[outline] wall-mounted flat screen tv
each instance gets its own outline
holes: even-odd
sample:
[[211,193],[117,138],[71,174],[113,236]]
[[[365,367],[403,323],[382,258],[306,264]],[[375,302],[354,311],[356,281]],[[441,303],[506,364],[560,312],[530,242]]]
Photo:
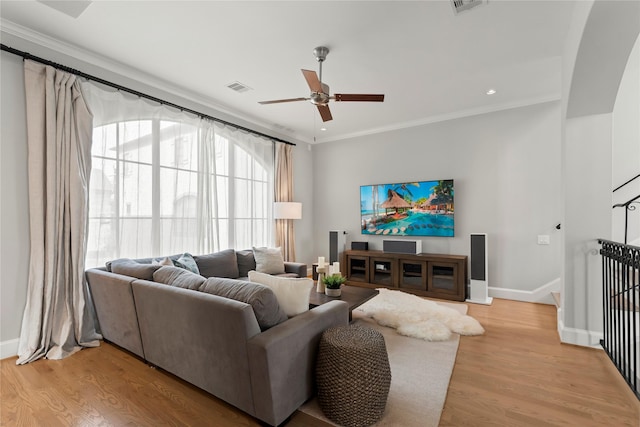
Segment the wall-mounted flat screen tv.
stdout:
[[361,225],[362,234],[373,235],[419,236],[431,236],[454,237],[454,180],[437,180],[435,181],[425,181],[361,186],[360,191]]

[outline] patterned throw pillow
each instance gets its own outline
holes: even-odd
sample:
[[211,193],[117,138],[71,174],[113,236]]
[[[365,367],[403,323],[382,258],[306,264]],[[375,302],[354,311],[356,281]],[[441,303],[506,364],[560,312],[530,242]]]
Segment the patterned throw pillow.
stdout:
[[183,268],[196,274],[200,274],[198,267],[194,258],[190,253],[184,253],[181,257],[173,261],[174,265],[177,267]]
[[267,274],[281,274],[285,273],[285,269],[283,255],[280,247],[274,248],[269,248],[263,247],[259,248],[253,247],[253,251],[256,264],[256,271]]

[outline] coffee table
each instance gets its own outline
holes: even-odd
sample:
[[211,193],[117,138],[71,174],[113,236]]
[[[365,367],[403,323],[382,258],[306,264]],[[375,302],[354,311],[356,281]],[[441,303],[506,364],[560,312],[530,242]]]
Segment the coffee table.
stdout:
[[349,306],[349,321],[352,322],[352,311],[356,308],[368,301],[380,293],[375,289],[353,286],[343,285],[341,289],[341,296],[337,297],[329,297],[322,293],[316,292],[315,286],[311,288],[309,302],[310,308],[316,307],[333,300],[341,300],[347,302]]

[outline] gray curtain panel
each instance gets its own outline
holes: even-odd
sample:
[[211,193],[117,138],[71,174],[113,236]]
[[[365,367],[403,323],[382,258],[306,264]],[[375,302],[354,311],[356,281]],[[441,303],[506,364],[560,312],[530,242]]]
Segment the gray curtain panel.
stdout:
[[[293,201],[294,194],[293,189],[293,179],[292,146],[287,144],[281,143],[277,145],[276,152],[275,189],[275,193],[274,198],[276,202],[289,202]],[[293,220],[289,219],[276,219],[275,245],[282,248],[283,256],[285,261],[295,262],[295,238]]]
[[95,331],[95,322],[86,303],[86,287],[84,279],[84,269],[88,216],[88,191],[91,166],[92,116],[83,99],[79,83],[74,75],[26,59],[24,65],[27,114],[27,127],[30,227],[30,261],[27,296],[19,344],[17,364],[24,364],[41,358],[60,359],[70,355],[86,346],[98,346],[100,337]]

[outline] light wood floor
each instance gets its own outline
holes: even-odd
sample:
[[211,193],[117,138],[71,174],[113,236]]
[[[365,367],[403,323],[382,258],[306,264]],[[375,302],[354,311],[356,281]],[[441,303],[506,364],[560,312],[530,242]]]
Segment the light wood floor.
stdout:
[[[556,334],[555,307],[495,299],[492,306],[469,305],[469,313],[483,324],[487,333],[480,337],[462,337],[440,426],[524,426],[560,425],[569,426],[640,426],[640,404],[602,351],[561,344]],[[165,372],[148,367],[139,359],[112,345],[104,344],[97,348],[84,350],[62,361],[40,360],[25,366],[15,366],[15,357],[0,361],[0,426],[159,426],[164,425],[187,426],[260,426],[257,421],[206,393]],[[287,427],[309,426],[318,427],[326,425],[297,412],[288,423]]]

